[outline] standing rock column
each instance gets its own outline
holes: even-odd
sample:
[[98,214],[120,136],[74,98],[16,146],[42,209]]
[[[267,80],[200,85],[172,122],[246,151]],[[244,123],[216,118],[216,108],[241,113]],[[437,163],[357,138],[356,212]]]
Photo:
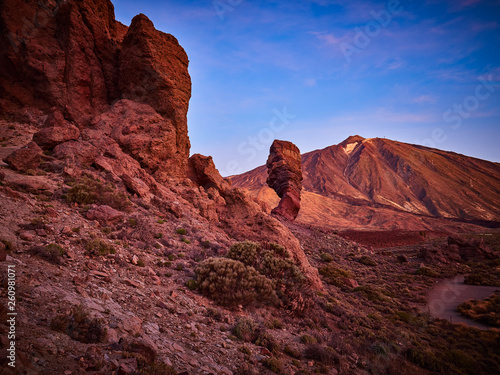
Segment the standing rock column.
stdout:
[[280,216],[288,220],[293,221],[298,215],[300,208],[300,193],[302,189],[302,179],[301,156],[300,151],[297,146],[292,143],[287,141],[275,140],[270,149],[270,154],[267,161],[268,175],[267,182],[268,186],[275,190],[278,195],[281,199],[278,206],[272,210],[273,214]]

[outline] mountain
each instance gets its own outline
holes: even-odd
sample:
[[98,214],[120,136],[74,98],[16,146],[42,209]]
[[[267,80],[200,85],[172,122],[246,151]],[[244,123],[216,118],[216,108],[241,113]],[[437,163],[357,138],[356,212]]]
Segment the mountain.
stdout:
[[[417,230],[428,229],[438,230],[466,228],[473,224],[498,226],[500,219],[500,164],[441,150],[389,140],[384,138],[364,138],[355,134],[337,145],[302,154],[303,186],[301,208],[297,222],[342,228],[405,229]],[[231,178],[234,186],[247,188],[270,208],[274,208],[279,199],[266,184],[267,168],[262,166],[251,171]]]

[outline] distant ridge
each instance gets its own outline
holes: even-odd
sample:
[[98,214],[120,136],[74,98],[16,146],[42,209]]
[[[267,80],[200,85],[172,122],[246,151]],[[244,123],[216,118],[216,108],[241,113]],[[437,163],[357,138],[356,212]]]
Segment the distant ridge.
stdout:
[[[313,151],[302,155],[303,184],[302,207],[297,220],[304,223],[343,228],[402,229],[465,229],[470,223],[498,227],[500,220],[500,164],[441,150],[379,138],[365,139],[357,134],[336,145]],[[277,204],[278,199],[266,185],[267,171],[263,166],[243,174],[231,177],[234,186],[246,188],[271,208]]]

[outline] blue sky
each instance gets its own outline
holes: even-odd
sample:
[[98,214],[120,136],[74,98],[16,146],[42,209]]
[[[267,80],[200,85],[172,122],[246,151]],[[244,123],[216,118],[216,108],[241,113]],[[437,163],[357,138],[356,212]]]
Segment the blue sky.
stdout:
[[114,0],[116,18],[128,25],[135,14],[144,13],[155,23],[156,28],[174,35],[185,49],[190,59],[190,72],[193,84],[188,120],[191,152],[211,155],[223,175],[242,173],[264,163],[273,139],[290,140],[305,152],[339,143],[350,135],[358,134],[365,137],[382,137],[439,148],[500,163],[500,0],[404,0],[374,1],[299,0],[279,1],[219,0],[196,1]]

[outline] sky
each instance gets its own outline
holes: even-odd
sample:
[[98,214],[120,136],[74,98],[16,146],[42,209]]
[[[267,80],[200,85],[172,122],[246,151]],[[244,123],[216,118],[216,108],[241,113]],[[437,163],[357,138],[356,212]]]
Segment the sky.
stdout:
[[199,1],[183,0],[114,0],[116,18],[128,26],[136,14],[143,13],[153,21],[156,28],[175,36],[190,58],[189,72],[192,80],[192,95],[188,115],[188,125],[192,153],[210,155],[223,176],[242,173],[265,163],[272,140],[278,139],[294,142],[303,153],[340,143],[349,136],[358,134],[366,138],[380,137],[447,150],[500,163],[500,0],[390,0],[386,1],[290,0],[286,1],[214,0]]

